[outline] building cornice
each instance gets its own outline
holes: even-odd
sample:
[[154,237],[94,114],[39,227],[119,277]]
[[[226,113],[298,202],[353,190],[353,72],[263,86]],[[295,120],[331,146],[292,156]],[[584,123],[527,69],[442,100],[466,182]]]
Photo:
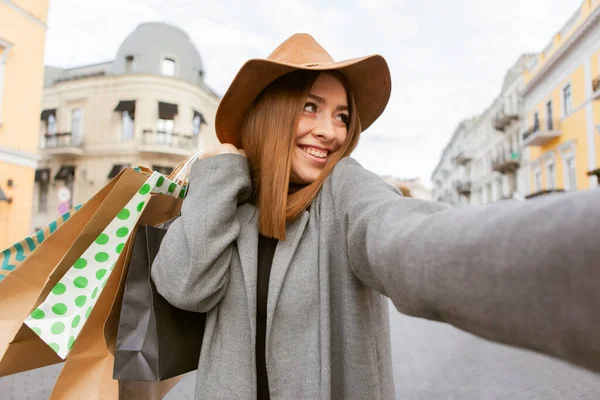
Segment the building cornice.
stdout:
[[0,162],[5,162],[11,164],[23,166],[31,168],[36,168],[39,161],[41,157],[36,153],[29,152],[8,147],[0,146]]
[[30,20],[36,23],[42,27],[47,30],[48,27],[46,23],[40,20],[12,2],[13,1],[7,0],[0,0],[0,3],[4,4],[23,15]]
[[208,99],[218,103],[221,99],[214,94],[211,90],[202,86],[196,85],[180,79],[152,74],[135,74],[113,75],[102,75],[92,76],[81,79],[69,80],[58,82],[51,86],[44,88],[44,95],[56,92],[61,92],[71,90],[75,90],[81,87],[99,85],[104,87],[108,81],[115,81],[115,83],[120,85],[133,84],[146,84],[163,85],[172,88],[200,93]]
[[569,52],[597,22],[600,17],[600,7],[597,7],[592,13],[577,29],[567,40],[544,64],[528,83],[523,87],[522,94],[524,96],[528,94],[544,77],[548,75],[550,71],[558,65],[560,60],[565,57]]

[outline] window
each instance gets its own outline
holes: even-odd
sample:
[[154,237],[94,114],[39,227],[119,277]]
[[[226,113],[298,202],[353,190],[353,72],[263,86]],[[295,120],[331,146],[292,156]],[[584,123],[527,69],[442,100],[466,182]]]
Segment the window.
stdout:
[[487,199],[486,203],[491,203],[492,201],[492,183],[488,183],[487,186]]
[[55,135],[57,132],[57,126],[56,119],[54,114],[52,114],[48,116],[47,123],[47,134],[50,135]]
[[534,178],[535,192],[540,192],[542,189],[542,183],[541,172],[539,169],[534,172]]
[[176,64],[175,60],[174,59],[166,57],[162,59],[161,64],[161,74],[167,76],[175,76]]
[[549,161],[546,165],[547,185],[547,189],[551,190],[555,189],[556,183],[556,179],[555,166],[554,161]]
[[6,42],[0,38],[0,125],[2,122],[2,112],[3,94],[4,90],[3,88],[4,84],[5,66],[8,56],[10,51],[11,45],[10,43]]
[[574,155],[570,154],[565,157],[565,190],[574,190],[577,188],[576,183],[576,167]]
[[122,140],[130,140],[134,138],[134,124],[133,115],[130,114],[129,111],[123,111],[122,114]]
[[81,108],[76,108],[72,110],[71,123],[71,131],[72,145],[76,146],[81,143],[82,131],[82,126],[83,112]]
[[172,142],[172,138],[174,130],[174,119],[159,119],[157,123],[157,144],[169,144]]
[[533,116],[534,121],[533,126],[533,131],[535,132],[539,130],[539,113],[536,111]]
[[129,55],[125,57],[125,73],[129,73],[133,72],[133,67],[134,57],[133,55]]
[[200,115],[196,114],[193,118],[192,123],[192,132],[193,136],[195,136],[199,135],[200,131],[201,123],[201,119]]
[[552,106],[552,101],[548,101],[546,105],[547,123],[547,127],[550,132],[553,128]]
[[47,206],[48,196],[49,186],[48,182],[42,181],[40,182],[39,183],[38,204],[38,212],[47,212]]
[[572,85],[568,84],[563,88],[563,100],[564,114],[565,116],[569,115],[572,111],[572,91],[571,86]]

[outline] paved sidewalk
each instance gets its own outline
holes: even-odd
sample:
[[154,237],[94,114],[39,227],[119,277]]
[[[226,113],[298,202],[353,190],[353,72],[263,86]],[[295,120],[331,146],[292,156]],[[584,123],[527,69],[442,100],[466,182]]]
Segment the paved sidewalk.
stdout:
[[[394,365],[397,399],[418,400],[600,400],[600,375],[583,370],[545,356],[485,341],[446,325],[404,316],[395,312],[391,306],[391,323]],[[0,400],[47,400],[61,367],[57,365],[0,379]],[[193,400],[195,373],[190,373],[173,389],[165,399],[170,400]]]

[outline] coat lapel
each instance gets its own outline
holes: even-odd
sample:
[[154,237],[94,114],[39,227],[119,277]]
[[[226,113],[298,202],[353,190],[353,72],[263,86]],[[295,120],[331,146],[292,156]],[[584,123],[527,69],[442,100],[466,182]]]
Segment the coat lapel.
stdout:
[[278,301],[279,295],[292,260],[306,226],[309,219],[309,213],[305,210],[301,216],[291,223],[287,225],[286,240],[278,242],[272,264],[269,282],[267,306],[267,320],[266,343],[267,347],[270,335],[271,327],[275,309]]
[[252,339],[254,344],[256,333],[256,328],[257,276],[258,250],[257,209],[253,206],[248,204],[238,208],[238,214],[240,225],[240,233],[237,240],[237,243],[245,286],[247,295],[248,303],[249,322],[251,327]]

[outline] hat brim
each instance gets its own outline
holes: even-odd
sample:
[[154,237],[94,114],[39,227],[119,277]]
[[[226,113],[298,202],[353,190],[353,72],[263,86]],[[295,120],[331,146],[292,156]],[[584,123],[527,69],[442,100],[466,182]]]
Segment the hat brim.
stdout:
[[298,70],[329,71],[336,70],[343,74],[347,79],[356,101],[357,109],[363,132],[381,115],[387,105],[391,92],[391,80],[390,73],[387,63],[381,55],[373,55],[364,57],[326,64],[305,66],[272,61],[265,59],[251,59],[243,65],[220,102],[215,119],[215,128],[218,139],[222,143],[230,143],[242,149],[241,132],[245,117],[253,102],[268,85],[285,74]]

